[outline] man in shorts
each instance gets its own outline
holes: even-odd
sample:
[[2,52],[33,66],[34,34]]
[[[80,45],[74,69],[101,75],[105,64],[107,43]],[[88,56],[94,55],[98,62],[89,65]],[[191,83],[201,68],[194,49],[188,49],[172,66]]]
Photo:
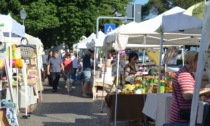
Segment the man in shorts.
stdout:
[[85,97],[91,97],[90,94],[92,94],[91,90],[91,86],[92,88],[90,81],[91,83],[91,67],[92,69],[91,64],[91,58],[93,58],[94,51],[89,49],[88,49],[85,56],[83,58],[83,71],[85,79],[85,82],[82,89],[82,96]]

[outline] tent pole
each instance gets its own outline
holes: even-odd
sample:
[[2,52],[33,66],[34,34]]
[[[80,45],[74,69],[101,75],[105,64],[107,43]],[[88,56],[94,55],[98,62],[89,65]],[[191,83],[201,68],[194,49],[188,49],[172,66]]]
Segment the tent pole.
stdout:
[[[165,62],[165,72],[167,72],[167,64]],[[164,51],[164,57],[167,51],[166,47]]]
[[163,32],[161,32],[161,36],[160,45],[160,51],[159,64],[158,77],[158,93],[160,93],[160,81],[161,73],[161,69],[162,63],[161,65],[162,61],[162,56],[163,42],[163,36],[164,38],[163,34],[164,36]]
[[8,65],[9,63],[8,70],[11,72],[8,72],[8,77],[9,75],[8,79],[10,79],[9,84],[11,89],[10,90],[11,94],[10,92],[11,96],[12,102],[16,102],[14,100],[14,92],[12,84],[12,77],[13,73],[12,68],[12,43],[11,36],[12,38],[12,34],[10,31],[9,36],[10,40],[9,45],[9,58]]
[[143,53],[142,65],[146,64],[145,63],[145,48],[142,49]]
[[17,95],[16,93],[17,101],[17,106],[16,104],[17,108],[17,113],[19,113],[19,84],[18,86],[19,81],[18,78],[19,74],[19,70],[20,69],[16,68],[17,72],[16,75],[17,79],[16,77],[17,81],[16,79],[17,85],[16,89]]
[[105,77],[106,71],[107,73],[106,68],[107,68],[106,63],[107,59],[106,61],[107,57],[107,53],[106,51],[105,55],[104,59],[105,57],[104,63],[104,67],[105,65],[104,70],[103,80],[103,84],[102,97],[101,110],[101,114],[103,112],[104,102],[104,96],[103,98],[104,94],[104,92],[103,94],[104,90]]
[[115,108],[114,121],[114,126],[116,126],[117,114],[117,108],[118,94],[118,88],[119,74],[119,66],[120,56],[120,52],[118,52],[117,66],[117,71],[116,84],[116,88],[115,101]]
[[[94,56],[93,63],[94,61],[94,65],[93,69],[94,67],[93,74],[94,74],[93,77],[93,87],[95,83],[95,77],[96,65],[96,47],[94,47]],[[95,101],[94,97],[93,98]],[[93,90],[93,89],[92,88],[92,90]]]
[[184,53],[185,47],[183,45],[182,50],[182,63],[184,67],[184,59],[185,51]]
[[[5,62],[6,66],[5,65],[6,70],[6,74],[8,79],[9,89],[12,103],[13,101],[14,103],[14,97],[12,96],[14,96],[13,92],[12,81],[12,75],[9,65],[8,61],[9,63],[9,59],[6,58]],[[7,57],[7,56],[6,55],[6,57]]]
[[27,119],[28,115],[28,91],[27,80],[26,67],[26,60],[24,60],[26,59],[22,60],[23,64],[23,69],[22,67],[23,75],[24,79],[23,79],[25,91],[24,94],[25,92],[25,116]]
[[210,19],[210,14],[208,13],[210,10],[210,2],[207,2],[205,8],[205,16],[202,29],[202,34],[200,48],[198,57],[197,68],[198,68],[196,72],[195,80],[196,82],[194,86],[194,92],[192,100],[191,111],[190,122],[190,126],[195,126],[196,121],[197,109],[198,109],[199,95],[200,88],[203,74],[202,73],[204,69],[204,55],[205,55],[204,51],[208,50],[208,49],[210,42],[209,43],[210,38],[209,34],[210,30],[210,23],[209,25]]
[[[40,60],[39,55],[38,47],[36,44],[36,51],[35,52],[37,56],[36,55],[37,67],[39,78],[39,84],[41,85],[42,84],[41,75],[41,70],[40,72],[41,65],[39,61]],[[36,90],[37,96],[38,94],[38,87],[36,83]],[[42,98],[42,96],[40,96],[41,100]],[[39,96],[36,97],[38,98],[40,97]],[[42,92],[42,90],[39,91]]]

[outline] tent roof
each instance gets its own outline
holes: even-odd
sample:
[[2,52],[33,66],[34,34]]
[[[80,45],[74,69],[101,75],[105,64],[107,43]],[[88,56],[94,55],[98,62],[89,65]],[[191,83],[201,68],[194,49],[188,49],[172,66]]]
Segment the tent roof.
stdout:
[[[161,34],[157,33],[158,30],[162,24],[163,23],[162,20],[163,15],[169,15],[177,13],[184,12],[185,10],[179,7],[175,7],[161,14],[154,18],[138,23],[132,22],[126,25],[124,25],[119,28],[112,34],[112,38],[114,38],[115,39],[111,41],[107,41],[105,38],[105,43],[115,43],[114,45],[114,49],[120,51],[120,50],[124,50],[126,48],[127,44],[145,44],[158,45],[160,44]],[[200,35],[198,34],[189,34],[188,35],[185,30],[184,34],[179,31],[177,31],[181,33],[165,33],[164,36],[164,45],[199,45],[200,37]],[[107,35],[106,38],[108,38]]]
[[87,38],[82,40],[82,41],[77,44],[77,48],[80,49],[86,49],[87,48],[87,44],[91,42],[95,39],[96,39],[96,37],[95,33],[93,33]]
[[202,25],[203,21],[202,20],[198,18],[193,16],[189,16],[184,14],[185,11],[182,12],[169,15],[163,15],[162,20],[162,28],[163,32],[179,32],[181,31],[185,33],[198,34],[200,34],[202,29]]
[[[29,45],[32,45],[43,46],[43,45],[40,39],[32,36],[28,34],[25,34],[25,36],[27,39],[29,43]],[[4,37],[3,40],[3,41],[7,42],[11,42],[15,44],[21,44],[20,41],[21,41],[21,37],[10,37],[12,38],[8,37]],[[24,41],[23,44],[26,44]]]
[[103,42],[105,37],[105,34],[101,31],[99,31],[98,34],[98,38],[95,39],[89,43],[87,45],[88,48],[98,47],[102,47],[103,46]]
[[0,13],[0,24],[4,24],[3,28],[2,26],[1,28],[3,33],[4,32],[13,33],[19,36],[24,37],[25,35],[25,29],[24,25],[22,25],[12,18],[10,14],[6,15],[1,15]]

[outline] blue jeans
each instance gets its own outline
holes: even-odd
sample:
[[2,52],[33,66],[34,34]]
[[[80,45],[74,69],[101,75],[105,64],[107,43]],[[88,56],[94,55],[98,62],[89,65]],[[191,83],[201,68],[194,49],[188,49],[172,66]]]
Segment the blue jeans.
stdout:
[[72,78],[75,82],[76,76],[76,72],[77,68],[73,68],[73,71],[71,75],[71,80]]

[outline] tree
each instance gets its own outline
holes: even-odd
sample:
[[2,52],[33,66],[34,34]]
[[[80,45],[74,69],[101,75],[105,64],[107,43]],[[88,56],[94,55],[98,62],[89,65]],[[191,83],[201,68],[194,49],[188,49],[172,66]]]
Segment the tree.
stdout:
[[[71,44],[78,42],[80,38],[84,35],[89,36],[93,32],[95,32],[96,22],[96,18],[99,16],[115,16],[119,13],[121,14],[125,14],[125,6],[132,0],[10,0],[9,2],[5,0],[0,0],[1,6],[0,10],[2,14],[6,14],[10,13],[14,19],[15,19],[19,22],[21,22],[19,11],[23,8],[27,11],[27,16],[25,21],[26,31],[27,33],[40,38],[44,44],[45,47],[50,47],[53,45],[57,45],[62,43]],[[116,20],[100,20],[100,26],[106,23],[115,23],[118,25],[123,22]]]
[[195,4],[199,2],[205,1],[203,0],[148,0],[150,1],[146,4],[142,6],[142,18],[144,19],[148,17],[148,15],[152,13],[153,14],[159,14],[164,12],[172,8],[173,7],[178,6],[182,8],[186,9]]

